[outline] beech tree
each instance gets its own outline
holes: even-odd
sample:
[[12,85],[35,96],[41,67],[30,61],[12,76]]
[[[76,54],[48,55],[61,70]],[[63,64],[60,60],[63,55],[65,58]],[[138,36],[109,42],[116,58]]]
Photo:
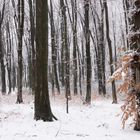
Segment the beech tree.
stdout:
[[[136,52],[138,54],[134,55],[133,60],[131,63],[131,68],[132,72],[133,82],[131,86],[132,89],[133,87],[133,93],[131,93],[135,95],[136,109],[136,121],[135,125],[134,130],[140,131],[140,88],[136,88],[138,85],[140,81],[140,63],[138,62],[140,58],[140,0],[136,0],[134,1],[133,1],[132,5],[133,11],[130,10],[131,15],[130,22],[131,27],[130,30],[129,36],[130,44],[130,48]],[[134,84],[134,88],[133,86]]]
[[[109,29],[109,22],[108,11],[107,0],[103,0],[103,2],[105,10],[105,15],[106,29],[106,39],[108,44],[109,54],[109,59],[110,63],[109,61],[110,69],[111,76],[114,72],[113,57],[113,54],[112,49],[113,51],[112,46],[112,42],[110,38]],[[112,89],[112,93],[113,103],[117,103],[116,88],[115,81],[116,80],[112,81],[111,85]]]
[[61,43],[62,53],[61,51],[62,55],[61,53],[62,69],[62,77],[63,81],[62,79],[62,84],[64,84],[65,88],[65,94],[67,105],[67,114],[68,112],[68,100],[69,100],[71,95],[70,94],[70,50],[68,40],[68,27],[67,22],[66,9],[66,5],[64,1],[65,0],[60,0],[60,4],[61,18],[61,39],[62,43],[61,41],[62,45]]
[[17,30],[18,30],[17,34],[18,38],[18,51],[17,49],[18,55],[18,71],[17,76],[18,76],[17,80],[18,78],[18,88],[17,99],[17,103],[21,103],[23,102],[22,95],[22,86],[23,82],[22,84],[23,72],[23,58],[22,53],[23,43],[23,39],[24,23],[24,0],[18,0],[18,26]]
[[28,0],[29,8],[30,23],[30,41],[31,49],[29,48],[31,51],[31,63],[29,67],[31,67],[30,73],[31,71],[30,76],[31,76],[30,79],[31,77],[30,82],[31,82],[30,84],[32,85],[30,85],[32,89],[32,92],[34,95],[35,91],[35,75],[36,77],[35,70],[36,69],[35,64],[36,55],[35,48],[35,20],[34,16],[35,18],[34,8],[33,3],[34,5],[34,0]]
[[8,20],[6,26],[6,30],[7,44],[7,59],[6,57],[7,61],[7,69],[8,77],[9,89],[8,94],[10,94],[12,89],[12,79],[10,78],[12,78],[11,74],[12,70],[12,59],[11,61],[12,57],[12,47],[11,36],[10,31],[9,22]]
[[37,51],[36,58],[36,79],[35,98],[35,114],[34,116],[35,120],[52,121],[53,121],[53,118],[56,119],[53,114],[51,110],[49,97],[48,84],[48,0],[36,0],[36,53]]
[[[96,1],[95,4],[90,2],[91,6],[90,5],[91,9],[92,17],[94,25],[94,28],[90,33],[92,39],[93,45],[93,47],[95,51],[95,55],[94,59],[95,63],[94,69],[95,73],[95,81],[97,78],[98,84],[98,92],[100,95],[104,95],[105,97],[106,93],[106,80],[105,63],[105,52],[106,54],[105,45],[105,39],[104,34],[105,36],[104,27],[104,8],[103,1],[101,0],[100,1],[100,12],[97,12],[99,9],[97,6]],[[95,40],[94,38],[95,35]]]
[[92,102],[91,101],[91,77],[92,73],[91,64],[90,47],[90,36],[89,21],[89,7],[90,3],[89,2],[91,1],[87,0],[84,0],[84,4],[85,16],[84,23],[85,21],[85,27],[84,25],[85,29],[84,27],[85,31],[85,38],[86,54],[86,72],[87,76],[86,81],[86,98],[85,102],[88,103]]
[[1,71],[1,75],[2,89],[2,93],[5,94],[6,92],[6,82],[5,71],[4,56],[4,50],[2,38],[2,25],[4,20],[5,6],[5,0],[3,1],[2,10],[0,12],[0,59]]
[[51,42],[52,58],[52,89],[54,93],[54,85],[56,85],[58,95],[59,93],[60,95],[60,87],[59,83],[58,70],[57,63],[58,45],[56,41],[56,36],[57,38],[56,33],[55,25],[54,21],[53,6],[52,0],[50,0],[50,10],[49,14],[50,12],[49,16],[50,14],[50,18],[51,34]]

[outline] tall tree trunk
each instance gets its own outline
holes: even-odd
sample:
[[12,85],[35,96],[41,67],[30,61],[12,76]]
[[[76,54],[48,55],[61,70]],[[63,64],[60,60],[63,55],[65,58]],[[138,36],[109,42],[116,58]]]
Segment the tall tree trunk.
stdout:
[[[108,45],[109,50],[109,54],[110,66],[110,71],[111,75],[112,75],[114,71],[113,60],[112,45],[112,44],[109,33],[109,24],[108,11],[107,0],[103,0],[103,2],[105,10],[105,14],[106,28],[106,37]],[[113,103],[117,103],[116,89],[115,82],[114,80],[112,83],[112,91]]]
[[98,82],[98,92],[100,95],[104,95],[105,97],[106,91],[106,84],[105,67],[105,54],[106,50],[105,52],[104,33],[104,7],[102,1],[103,0],[100,0],[100,4],[101,10],[100,15],[95,12],[96,11],[100,9],[97,9],[97,6],[95,2],[94,1],[94,6],[91,1],[90,4],[91,12],[94,26],[93,30],[94,34],[94,36],[91,31],[90,33],[93,44],[94,50],[95,50],[95,54],[93,55],[95,55],[94,59],[95,57],[95,63],[96,67],[94,67],[95,71],[95,80],[99,81]]
[[3,45],[2,41],[2,37],[1,28],[0,30],[0,59],[1,69],[1,73],[2,87],[2,94],[6,94],[6,83],[5,70],[4,59],[4,55],[3,52],[4,54],[3,50],[3,46],[2,43]]
[[[77,95],[78,93],[77,85],[78,81],[78,76],[77,78],[78,73],[76,72],[78,72],[77,61],[77,46],[78,48],[77,39],[77,1],[75,0],[71,0],[71,8],[72,12],[71,12],[70,12],[70,8],[69,8],[67,0],[65,0],[68,12],[69,18],[71,25],[73,36],[72,35],[73,41],[73,77],[74,85],[73,83],[74,87],[74,95]],[[71,13],[73,14],[71,15],[70,13]]]
[[[124,11],[125,23],[125,27],[126,31],[125,29],[126,35],[128,34],[129,26],[129,18],[128,20],[129,14],[128,16],[129,12],[130,5],[129,4],[129,0],[123,0],[123,7]],[[126,38],[126,43],[127,49],[129,49],[129,45],[128,38]]]
[[89,21],[89,0],[84,0],[85,20],[85,39],[86,45],[85,43],[86,47],[86,71],[87,75],[86,84],[86,98],[85,102],[89,104],[91,103],[91,74],[92,76],[91,63],[90,48],[90,36]]
[[60,94],[60,89],[58,77],[57,70],[58,72],[57,67],[58,69],[57,64],[57,51],[58,47],[56,41],[56,34],[54,22],[54,18],[53,9],[52,0],[50,0],[50,17],[51,31],[51,40],[52,54],[52,71],[53,79],[51,79],[55,81],[55,84],[57,89],[57,93]]
[[[14,57],[14,52],[12,52],[12,87],[14,92],[17,85],[16,76],[16,70],[15,57],[14,59],[15,55]],[[12,47],[13,45],[13,35],[12,37]]]
[[79,86],[80,94],[82,97],[82,68],[81,59],[79,47],[77,46],[78,57],[79,71]]
[[7,22],[7,28],[6,26],[7,32],[7,69],[8,77],[9,85],[9,89],[8,94],[12,93],[11,92],[12,87],[11,76],[11,53],[12,55],[11,46],[12,48],[11,39],[10,31],[9,22]]
[[3,2],[2,12],[1,10],[0,13],[0,59],[1,69],[1,73],[2,87],[2,94],[5,94],[6,92],[6,85],[5,72],[4,57],[4,53],[3,48],[4,50],[3,46],[2,37],[2,26],[4,18],[5,6],[5,0]]
[[[31,88],[33,94],[33,90],[32,90],[32,78],[34,78],[32,76],[33,73],[32,73],[32,53],[31,53],[31,46],[30,45],[32,45],[29,43],[29,47],[28,44],[26,44],[27,54],[28,55],[27,60],[28,60],[28,65],[27,64],[28,72],[27,73],[28,73],[28,87]],[[27,42],[27,41],[26,41]],[[30,41],[29,42],[30,42]],[[34,82],[35,82],[35,81]]]
[[[72,9],[71,7],[72,12],[71,12],[70,11],[67,0],[65,0],[67,6],[68,12],[69,17],[71,25],[73,36],[72,35],[73,41],[73,69],[74,67],[73,72],[73,77],[74,85],[73,83],[74,87],[74,95],[77,95],[78,93],[77,85],[78,81],[77,76],[77,72],[78,68],[77,67],[77,44],[78,46],[77,41],[77,1],[75,0],[71,0],[71,5]],[[72,15],[70,14],[71,13],[72,13]]]
[[[140,0],[137,0],[133,1],[130,12],[131,14],[130,25],[131,25],[129,38],[130,42],[129,41],[130,45],[130,48],[135,51],[139,53],[140,55],[140,32],[139,34],[140,26]],[[136,115],[136,123],[134,129],[135,130],[140,131],[140,90],[139,88],[137,92],[136,90],[136,106],[137,110]],[[134,82],[135,84],[139,84],[140,78],[140,65],[138,62],[138,67],[137,66],[138,71],[138,75],[135,70],[134,74],[135,76],[134,78]],[[138,58],[137,60],[138,61],[134,60],[135,62],[134,63],[136,66],[136,62],[140,61],[139,60],[139,55],[134,58]],[[134,66],[133,69],[135,68]]]
[[23,71],[23,64],[22,60],[23,62],[22,54],[23,40],[23,36],[24,20],[24,0],[18,0],[18,34],[17,32],[18,36],[18,52],[17,50],[18,54],[18,88],[17,99],[16,103],[21,103],[23,102],[22,95],[22,87]]
[[52,121],[54,117],[56,119],[53,115],[51,110],[49,97],[48,84],[48,1],[46,0],[36,0],[36,53],[37,51],[36,60],[36,79],[35,98],[35,120]]
[[31,46],[32,44],[31,53],[32,54],[31,57],[32,57],[31,60],[32,64],[31,62],[31,74],[32,72],[31,77],[31,84],[32,92],[34,95],[35,91],[35,75],[36,77],[35,70],[36,72],[35,68],[36,70],[35,65],[35,61],[36,57],[35,50],[35,43],[34,45],[35,37],[35,25],[34,20],[33,5],[33,1],[32,0],[28,0],[29,6],[30,21],[30,25],[31,31],[30,30],[31,40]]
[[65,35],[66,37],[65,32],[65,24],[64,15],[66,8],[64,4],[64,1],[62,0],[60,0],[60,4],[61,18],[61,80],[62,86],[65,86],[65,61],[64,63],[65,59]]
[[117,70],[117,50],[116,37],[116,29],[115,22],[114,19],[112,23],[113,25],[113,36],[114,46],[113,44],[114,48],[114,56],[115,66],[115,70]]
[[63,66],[63,72],[64,72],[63,76],[65,75],[64,81],[65,85],[65,89],[66,105],[66,110],[67,114],[69,112],[68,107],[69,109],[68,102],[71,97],[70,92],[70,49],[68,43],[69,43],[68,40],[67,20],[66,11],[66,3],[65,5],[64,0],[60,0],[61,16],[61,29],[64,29],[62,30],[61,31],[61,40],[63,41],[62,44],[63,53],[62,58],[63,62],[62,60]]
[[74,76],[73,74],[74,80],[74,95],[77,95],[78,93],[77,85],[78,81],[77,76],[78,76],[77,71],[78,73],[77,60],[77,46],[78,48],[77,43],[77,1],[75,0],[71,0],[72,8],[72,13],[73,25],[72,23],[73,27],[72,25],[73,29],[73,58],[74,72]]
[[106,93],[106,78],[105,63],[105,56],[106,50],[105,46],[104,33],[104,7],[101,0],[100,0],[101,6],[101,18],[100,25],[101,31],[100,29],[100,34],[102,34],[101,37],[101,59],[102,73],[102,92],[105,97]]
[[64,24],[60,26],[63,26],[63,30],[61,34],[62,34],[62,38],[63,42],[62,47],[64,52],[62,53],[64,53],[63,56],[64,54],[63,59],[63,63],[65,60],[65,73],[64,71],[65,75],[65,83],[66,95],[67,99],[70,95],[70,57],[68,43],[68,39],[67,26],[67,22],[66,11],[66,7],[64,1],[65,0],[60,0],[61,14],[62,21],[60,21]]

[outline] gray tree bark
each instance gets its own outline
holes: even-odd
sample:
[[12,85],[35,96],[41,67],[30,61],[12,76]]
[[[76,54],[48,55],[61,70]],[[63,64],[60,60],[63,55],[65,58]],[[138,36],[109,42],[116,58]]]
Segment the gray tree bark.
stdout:
[[22,87],[23,71],[23,58],[22,53],[23,41],[23,37],[24,21],[24,0],[18,0],[18,27],[17,31],[18,30],[17,34],[18,38],[18,51],[17,49],[18,55],[18,71],[17,75],[18,79],[18,88],[17,99],[16,103],[21,103],[23,102],[22,95]]
[[91,78],[92,74],[91,63],[90,48],[90,36],[89,21],[89,2],[91,1],[87,0],[84,0],[84,4],[85,16],[85,38],[86,54],[86,71],[87,75],[86,84],[86,97],[85,102],[88,104],[92,103],[91,102]]
[[4,18],[5,6],[5,0],[3,2],[2,12],[1,10],[0,13],[0,59],[1,69],[1,73],[2,87],[2,94],[5,94],[6,92],[6,81],[5,72],[4,57],[4,51],[2,39],[2,26]]
[[[106,29],[106,37],[108,45],[109,53],[110,67],[110,71],[111,75],[112,75],[114,71],[113,60],[113,59],[112,44],[109,33],[109,24],[108,11],[107,0],[103,0],[103,2],[105,10],[105,15]],[[117,103],[116,89],[115,82],[116,81],[112,81],[112,94],[113,102],[111,103]]]

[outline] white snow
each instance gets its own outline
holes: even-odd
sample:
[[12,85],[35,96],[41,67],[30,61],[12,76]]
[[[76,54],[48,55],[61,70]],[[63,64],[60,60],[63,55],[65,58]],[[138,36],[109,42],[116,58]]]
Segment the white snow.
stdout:
[[51,99],[52,112],[53,112],[55,116],[59,119],[58,121],[50,122],[36,121],[33,119],[34,115],[33,102],[33,97],[30,95],[24,95],[24,100],[27,101],[23,104],[15,104],[16,95],[12,95],[6,96],[1,97],[0,102],[1,102],[0,107],[0,140],[131,140],[133,139],[138,140],[140,136],[140,133],[136,131],[133,131],[133,127],[128,124],[131,122],[128,122],[124,130],[122,129],[121,122],[121,116],[121,112],[120,108],[121,104],[111,104],[111,100],[107,99],[104,100],[100,98],[97,98],[93,100],[91,105],[89,106],[82,105],[82,103],[78,97],[73,97],[73,99],[70,103],[69,114],[66,114],[65,107],[65,99],[60,96]]

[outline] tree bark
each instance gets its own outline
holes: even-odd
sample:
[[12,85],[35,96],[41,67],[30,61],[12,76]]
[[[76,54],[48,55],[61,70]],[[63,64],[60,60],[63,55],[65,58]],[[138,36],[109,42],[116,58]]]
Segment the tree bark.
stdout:
[[89,21],[89,0],[84,0],[84,4],[85,16],[85,39],[86,45],[85,43],[86,47],[86,70],[87,74],[86,85],[86,98],[85,102],[88,104],[92,103],[91,102],[91,74],[92,76],[91,63],[90,48],[90,36]]
[[22,87],[23,71],[23,60],[22,53],[23,41],[23,37],[24,21],[24,0],[18,0],[18,33],[17,31],[18,39],[18,51],[17,49],[18,57],[18,88],[17,99],[16,103],[21,103],[23,102],[22,95]]
[[52,121],[53,121],[53,118],[56,119],[52,113],[50,104],[48,86],[48,1],[46,0],[36,0],[36,53],[37,51],[36,60],[36,79],[35,98],[35,114],[34,116],[35,120]]
[[[129,12],[132,14],[130,20],[130,25],[131,25],[129,38],[130,48],[131,49],[138,53],[139,54],[140,54],[140,32],[139,34],[140,26],[140,0],[136,0],[132,2],[131,7],[132,11]],[[140,89],[136,90],[136,106],[137,110],[136,115],[136,123],[134,127],[134,130],[139,131],[140,131],[140,90],[138,90]],[[134,59],[136,62],[134,64],[138,63],[139,65],[137,66],[138,74],[137,73],[135,69],[135,71],[132,69],[134,69],[133,67],[131,68],[134,72],[134,78],[133,82],[134,80],[135,85],[139,84],[140,80],[140,65],[138,61],[139,61],[139,56],[135,55],[137,56],[134,56],[135,59]],[[136,12],[131,12],[134,10]],[[138,59],[136,59],[137,57]]]
[[11,39],[10,30],[9,23],[8,21],[6,26],[7,32],[6,30],[7,38],[7,71],[8,75],[9,89],[8,94],[10,94],[12,89],[11,75],[11,57],[12,53],[11,46],[12,48]]
[[53,74],[52,79],[54,82],[52,83],[55,83],[57,89],[57,93],[60,94],[60,88],[59,83],[58,74],[57,71],[58,71],[57,67],[58,69],[57,64],[57,51],[58,47],[56,41],[56,34],[54,22],[54,18],[53,9],[52,0],[50,0],[50,17],[51,31],[51,40],[52,54],[52,76]]
[[34,44],[35,40],[35,23],[34,22],[35,18],[34,20],[33,5],[33,1],[32,0],[28,0],[29,6],[30,21],[30,26],[31,32],[30,30],[31,40],[31,47],[32,45],[31,52],[31,85],[33,95],[35,92],[35,78],[36,80],[35,75],[36,77],[35,70],[36,72],[35,63],[36,56],[35,47],[35,42]]
[[[112,44],[109,34],[109,26],[108,11],[107,0],[103,0],[103,2],[105,10],[105,14],[106,28],[106,37],[108,45],[109,52],[110,66],[110,71],[111,75],[112,75],[114,71],[113,60],[112,45]],[[111,103],[117,103],[116,89],[115,82],[114,80],[112,83],[112,94],[113,102]]]
[[2,94],[6,94],[6,81],[5,72],[4,57],[4,53],[3,51],[4,47],[3,49],[2,35],[2,26],[4,18],[5,6],[5,0],[3,2],[2,12],[1,10],[0,13],[0,57],[1,69],[1,73],[2,87]]

